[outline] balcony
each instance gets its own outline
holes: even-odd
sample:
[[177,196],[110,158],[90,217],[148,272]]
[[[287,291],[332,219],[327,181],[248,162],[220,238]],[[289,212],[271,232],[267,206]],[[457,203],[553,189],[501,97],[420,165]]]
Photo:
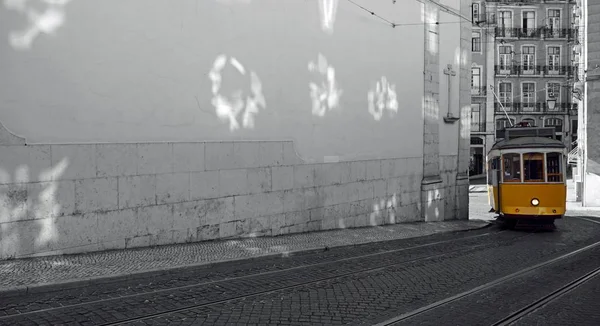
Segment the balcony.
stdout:
[[569,28],[551,29],[545,26],[538,28],[523,28],[495,27],[495,36],[499,38],[509,38],[532,39],[545,37],[543,38],[547,39],[576,39],[578,36],[578,30],[575,28]]
[[[554,109],[549,109],[546,102],[525,103],[527,102],[513,102],[511,103],[502,103],[505,109],[508,114],[556,114],[565,115],[569,110],[573,109],[577,109],[577,104],[569,102],[556,103]],[[499,114],[504,114],[502,107],[499,102],[494,103],[495,112]]]
[[545,3],[575,3],[575,0],[487,0],[487,2],[492,3],[514,4],[526,4]]
[[543,109],[543,113],[550,114],[558,114],[562,115],[567,114],[568,110],[570,110],[573,104],[573,103],[568,102],[556,103],[554,108],[552,110],[548,107],[546,102],[542,103],[541,102]]
[[519,73],[519,66],[515,65],[495,65],[494,69],[496,75],[518,75]]
[[567,75],[572,75],[577,72],[577,67],[573,66],[551,66],[547,65],[543,67],[544,73],[544,75],[547,76],[558,75],[562,76]]
[[495,75],[512,75],[537,76],[541,76],[544,71],[544,66],[538,65],[537,66],[533,65],[526,66],[522,65],[505,65],[503,66],[499,65],[495,65]]
[[486,96],[487,92],[487,88],[484,86],[472,86],[471,89],[471,95],[474,96]]
[[573,66],[564,66],[534,65],[527,66],[521,65],[495,65],[494,69],[496,75],[530,76],[563,76],[572,75],[577,72],[577,68]]
[[495,30],[495,37],[499,37],[516,38],[518,35],[518,28],[512,28],[500,27],[496,27]]
[[578,34],[578,29],[574,28],[569,28],[551,29],[547,27],[543,30],[543,35],[545,39],[560,38],[569,39],[573,39],[577,38]]
[[[498,3],[515,3],[525,4],[542,3],[542,0],[487,0],[487,2]],[[563,0],[565,2],[568,0]],[[553,0],[553,1],[557,1],[557,0]],[[558,1],[562,1],[560,0],[558,0]]]
[[[502,105],[498,102],[495,102],[494,104],[494,108],[496,113],[504,113],[504,112],[505,109],[507,113],[518,113],[517,110],[517,106],[516,108],[515,103],[503,102]],[[504,106],[504,110],[503,109]]]

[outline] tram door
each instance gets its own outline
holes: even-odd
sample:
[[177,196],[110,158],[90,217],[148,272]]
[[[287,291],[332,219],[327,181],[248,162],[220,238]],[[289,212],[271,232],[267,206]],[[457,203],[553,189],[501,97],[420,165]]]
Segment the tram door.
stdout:
[[500,157],[493,157],[489,160],[487,168],[488,194],[488,201],[489,205],[497,211],[499,210],[499,200],[498,196],[499,192],[499,187],[501,175]]

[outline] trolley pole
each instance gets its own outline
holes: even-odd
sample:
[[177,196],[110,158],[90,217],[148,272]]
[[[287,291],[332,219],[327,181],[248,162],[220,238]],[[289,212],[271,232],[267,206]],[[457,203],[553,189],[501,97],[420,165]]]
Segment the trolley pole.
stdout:
[[506,110],[495,91],[494,86],[492,85],[490,85],[490,88],[493,94],[497,100],[506,116],[509,123],[512,128],[514,126],[511,119],[510,119],[509,115],[508,115]]

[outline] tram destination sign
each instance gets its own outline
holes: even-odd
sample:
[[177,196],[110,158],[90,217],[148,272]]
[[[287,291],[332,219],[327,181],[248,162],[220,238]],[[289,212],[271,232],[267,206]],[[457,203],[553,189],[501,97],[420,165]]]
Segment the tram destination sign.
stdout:
[[496,139],[503,139],[508,140],[516,138],[525,137],[540,137],[556,139],[556,128],[552,127],[517,127],[515,128],[508,128],[500,130],[496,130]]

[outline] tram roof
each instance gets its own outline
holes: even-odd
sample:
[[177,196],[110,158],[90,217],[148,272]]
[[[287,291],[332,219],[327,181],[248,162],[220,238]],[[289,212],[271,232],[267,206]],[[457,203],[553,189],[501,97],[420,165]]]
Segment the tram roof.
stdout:
[[562,142],[558,140],[549,138],[541,137],[520,137],[512,139],[500,141],[493,145],[492,150],[512,149],[519,148],[559,148],[563,149],[567,147]]

